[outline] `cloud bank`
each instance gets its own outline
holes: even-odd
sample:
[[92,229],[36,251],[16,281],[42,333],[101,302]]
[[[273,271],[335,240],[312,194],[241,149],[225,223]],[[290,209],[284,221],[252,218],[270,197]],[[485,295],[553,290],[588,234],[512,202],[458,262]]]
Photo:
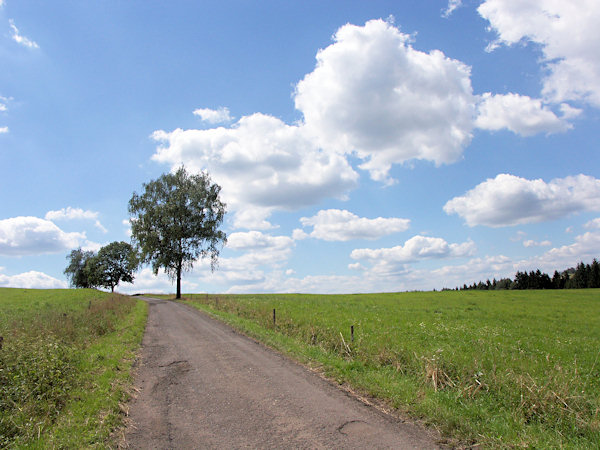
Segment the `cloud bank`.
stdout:
[[80,246],[81,243],[86,237],[85,233],[74,232],[68,233],[63,231],[51,221],[35,217],[18,217],[0,220],[0,255],[7,256],[18,256],[35,255],[64,252]]
[[490,23],[491,28],[497,33],[498,39],[490,46],[490,50],[500,45],[512,45],[522,42],[530,42],[539,45],[543,55],[543,63],[548,72],[543,81],[542,94],[550,101],[558,103],[566,101],[583,101],[600,108],[600,26],[600,3],[595,0],[564,1],[548,0],[525,1],[517,0],[486,0],[478,8],[479,14]]
[[374,219],[362,218],[346,210],[329,209],[319,211],[314,217],[302,217],[300,221],[304,227],[313,227],[313,231],[308,234],[301,230],[295,230],[294,235],[298,238],[310,237],[327,241],[347,241],[357,239],[377,239],[386,235],[408,230],[411,220],[399,218],[385,218],[379,217]]
[[456,197],[447,202],[443,209],[448,214],[457,214],[464,219],[468,226],[484,225],[491,227],[499,227],[553,220],[579,211],[600,211],[600,180],[583,174],[559,179],[555,179],[547,183],[540,179],[530,180],[508,174],[499,174],[493,179],[486,180],[462,196]]

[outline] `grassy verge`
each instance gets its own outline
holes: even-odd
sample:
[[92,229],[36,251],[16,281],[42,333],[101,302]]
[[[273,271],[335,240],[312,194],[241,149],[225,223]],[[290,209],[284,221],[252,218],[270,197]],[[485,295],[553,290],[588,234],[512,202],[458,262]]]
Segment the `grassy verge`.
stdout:
[[[382,400],[392,407],[435,426],[451,441],[469,445],[481,444],[487,447],[599,448],[600,441],[600,290],[570,290],[566,291],[525,291],[416,293],[339,296],[283,295],[229,295],[225,296],[187,295],[189,304],[207,311],[250,335],[319,369],[340,383],[347,383],[360,393]],[[276,321],[274,325],[272,310],[276,308]]]
[[110,447],[110,433],[122,422],[121,403],[127,399],[127,389],[131,382],[131,367],[142,337],[147,315],[147,304],[132,298],[90,290],[42,290],[0,289],[0,336],[4,337],[0,356],[0,447],[65,448]]

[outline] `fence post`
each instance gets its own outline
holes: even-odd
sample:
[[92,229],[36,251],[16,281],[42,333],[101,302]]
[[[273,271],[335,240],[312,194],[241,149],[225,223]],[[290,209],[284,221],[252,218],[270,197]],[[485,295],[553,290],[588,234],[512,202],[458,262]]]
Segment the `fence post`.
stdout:
[[355,326],[351,325],[351,342],[354,342],[354,327]]
[[273,326],[277,325],[276,324],[276,311],[274,307],[273,312]]
[[3,343],[4,338],[1,336],[0,337],[0,350],[2,349]]

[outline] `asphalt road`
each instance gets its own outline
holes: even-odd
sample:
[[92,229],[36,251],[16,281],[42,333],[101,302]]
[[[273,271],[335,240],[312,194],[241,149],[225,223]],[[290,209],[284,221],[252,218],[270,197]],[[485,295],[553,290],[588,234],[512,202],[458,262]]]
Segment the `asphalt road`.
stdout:
[[432,434],[415,424],[398,420],[364,404],[312,372],[188,306],[168,301],[147,298],[150,308],[136,380],[139,393],[129,406],[130,425],[125,431],[125,445],[131,448],[149,449],[186,448],[372,448],[418,449],[437,448]]

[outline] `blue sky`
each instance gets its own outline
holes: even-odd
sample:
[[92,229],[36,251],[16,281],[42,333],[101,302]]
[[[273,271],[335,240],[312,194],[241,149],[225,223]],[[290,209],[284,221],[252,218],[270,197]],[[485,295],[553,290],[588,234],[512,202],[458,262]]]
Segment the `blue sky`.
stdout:
[[[207,170],[221,187],[228,209],[224,228],[230,238],[214,274],[207,262],[199,260],[183,280],[184,292],[365,292],[444,288],[539,268],[550,273],[600,256],[600,159],[598,155],[600,88],[600,6],[596,0],[571,2],[508,0],[394,1],[48,2],[0,0],[0,287],[67,287],[63,271],[71,248],[96,249],[112,241],[129,240],[127,201],[147,182],[183,164],[191,171]],[[139,270],[133,285],[120,285],[123,292],[174,290],[165,274],[153,275],[148,267]]]

